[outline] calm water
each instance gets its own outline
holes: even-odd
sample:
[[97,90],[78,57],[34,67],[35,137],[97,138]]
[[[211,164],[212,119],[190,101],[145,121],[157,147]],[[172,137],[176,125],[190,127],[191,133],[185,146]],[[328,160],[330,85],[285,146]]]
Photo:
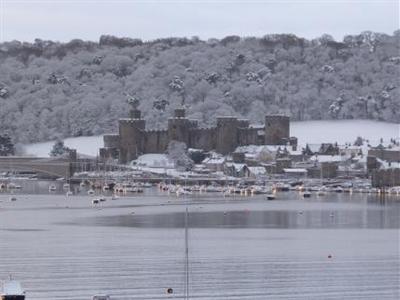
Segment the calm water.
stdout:
[[[142,195],[107,201],[96,209],[91,206],[91,197],[85,195],[69,197],[62,195],[36,194],[42,190],[36,186],[31,195],[18,195],[17,202],[9,202],[9,196],[0,193],[0,278],[7,278],[9,273],[22,282],[27,291],[28,299],[90,299],[95,293],[108,293],[115,299],[182,299],[184,283],[184,213],[187,202],[189,207],[190,281],[190,295],[195,299],[399,299],[400,267],[399,259],[400,197],[381,199],[375,196],[334,194],[319,198],[315,196],[308,200],[301,199],[297,193],[280,193],[275,201],[265,201],[262,196],[225,198],[212,194],[177,198],[151,190]],[[165,294],[168,287],[174,288],[174,295]]]

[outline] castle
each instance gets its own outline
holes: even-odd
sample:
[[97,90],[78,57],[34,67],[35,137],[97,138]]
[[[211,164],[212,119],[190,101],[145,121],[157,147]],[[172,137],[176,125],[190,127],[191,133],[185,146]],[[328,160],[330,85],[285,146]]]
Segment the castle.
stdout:
[[100,148],[100,155],[103,159],[112,158],[118,158],[120,163],[127,163],[143,154],[150,153],[164,153],[166,150],[170,141],[174,140],[184,142],[188,148],[202,149],[206,151],[213,150],[222,154],[228,154],[234,151],[238,146],[253,145],[288,145],[297,146],[297,139],[290,136],[290,121],[288,116],[280,115],[269,115],[265,116],[265,126],[250,126],[249,120],[232,117],[217,117],[216,127],[206,128],[199,128],[196,120],[192,120],[185,117],[185,108],[177,108],[174,112],[174,116],[168,119],[168,127],[164,130],[146,130],[146,120],[142,119],[140,110],[135,108],[130,111],[130,118],[119,119],[119,134],[104,135],[104,148]]

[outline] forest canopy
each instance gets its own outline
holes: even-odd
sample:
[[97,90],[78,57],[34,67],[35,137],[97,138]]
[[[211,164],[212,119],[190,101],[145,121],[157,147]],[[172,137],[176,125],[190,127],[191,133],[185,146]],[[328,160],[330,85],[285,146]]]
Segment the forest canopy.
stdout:
[[217,115],[233,115],[249,119],[254,123],[262,122],[266,113],[286,113],[294,120],[329,119],[369,119],[400,122],[399,74],[400,60],[400,29],[391,35],[369,32],[347,36],[341,41],[336,41],[328,34],[316,39],[308,40],[289,34],[279,34],[267,35],[261,38],[232,36],[204,41],[197,38],[168,38],[147,42],[137,39],[101,36],[99,42],[90,42],[77,39],[65,43],[37,39],[33,44],[16,41],[0,43],[0,131],[9,134],[15,142],[24,143],[42,141],[73,136],[94,135],[116,131],[118,118],[128,116],[127,98],[136,100],[150,128],[160,128],[164,126],[173,109],[184,101],[189,118],[198,119],[202,126],[212,125]]

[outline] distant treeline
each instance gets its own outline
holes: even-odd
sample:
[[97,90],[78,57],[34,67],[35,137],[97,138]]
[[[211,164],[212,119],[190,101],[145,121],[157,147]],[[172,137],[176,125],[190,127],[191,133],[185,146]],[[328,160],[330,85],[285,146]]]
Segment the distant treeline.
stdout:
[[400,122],[399,72],[400,62],[400,29],[391,35],[369,32],[346,36],[340,43],[327,34],[311,41],[289,34],[267,35],[261,38],[232,36],[204,41],[197,38],[167,38],[147,42],[137,39],[102,36],[98,43],[76,39],[66,43],[38,40],[33,43],[7,42],[0,44],[0,131],[9,134],[15,142],[35,142],[71,136],[92,135],[116,131],[118,118],[128,116],[128,100],[138,102],[150,128],[160,128],[164,126],[173,109],[183,103],[187,106],[188,116],[197,120],[204,126],[212,125],[217,115],[233,115],[249,119],[254,123],[262,122],[265,113],[287,113],[294,120],[327,119],[349,119],[358,118]]

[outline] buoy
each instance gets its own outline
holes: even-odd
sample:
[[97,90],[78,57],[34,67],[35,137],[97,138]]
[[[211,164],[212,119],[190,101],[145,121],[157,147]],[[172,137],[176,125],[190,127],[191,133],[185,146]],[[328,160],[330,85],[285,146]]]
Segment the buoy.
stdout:
[[303,211],[299,211],[299,214],[303,214]]
[[332,258],[332,255],[328,255],[328,258]]
[[168,288],[167,290],[167,294],[173,294],[173,289],[172,288]]

